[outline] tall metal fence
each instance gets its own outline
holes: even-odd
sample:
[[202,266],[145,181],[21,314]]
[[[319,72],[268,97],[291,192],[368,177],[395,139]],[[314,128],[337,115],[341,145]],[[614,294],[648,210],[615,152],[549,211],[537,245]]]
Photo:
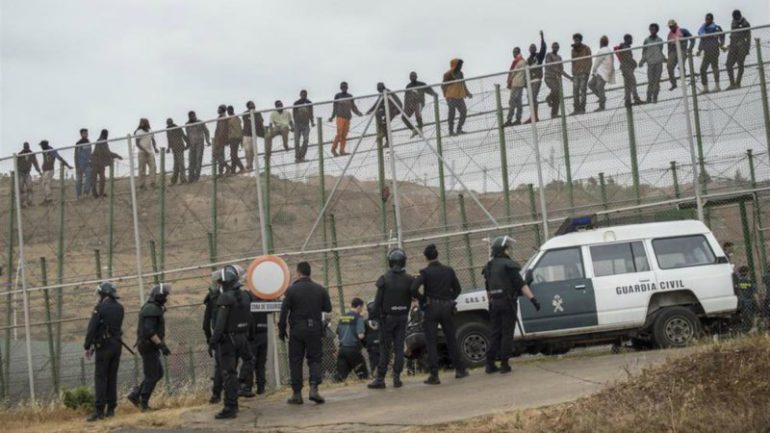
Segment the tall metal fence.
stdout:
[[[505,232],[517,239],[516,259],[526,260],[569,215],[594,214],[612,224],[701,217],[721,240],[735,243],[734,263],[747,265],[757,287],[768,271],[763,207],[770,191],[770,114],[768,106],[770,27],[763,26],[724,35],[727,54],[708,48],[709,40],[702,56],[663,41],[663,54],[677,59],[664,71],[656,94],[655,71],[628,67],[628,56],[641,58],[643,47],[604,52],[585,58],[595,64],[612,59],[615,80],[608,80],[600,103],[601,83],[591,78],[584,111],[578,94],[583,74],[566,52],[562,62],[526,65],[519,69],[425,86],[298,106],[286,99],[284,112],[292,115],[291,128],[281,129],[286,116],[274,109],[250,110],[242,102],[237,115],[190,123],[177,117],[178,127],[116,134],[97,145],[56,148],[58,153],[74,170],[51,164],[52,150],[0,159],[0,218],[4,291],[0,295],[0,390],[7,401],[56,395],[62,388],[92,383],[92,366],[81,358],[83,336],[95,299],[94,288],[101,279],[115,280],[126,309],[125,339],[132,344],[136,315],[151,285],[163,280],[174,286],[167,322],[171,356],[166,359],[166,386],[205,385],[212,372],[201,327],[202,305],[212,269],[226,263],[246,263],[265,252],[280,255],[291,264],[304,259],[313,265],[313,277],[330,289],[338,313],[354,297],[373,298],[375,278],[384,270],[386,249],[401,244],[410,257],[409,271],[420,269],[423,246],[436,242],[442,261],[456,267],[466,290],[482,287],[480,270],[488,256],[488,239]],[[726,60],[735,58],[739,46],[746,63],[739,86],[728,86]],[[722,90],[718,91],[708,70],[709,92],[704,92],[701,62],[716,57]],[[140,376],[138,359],[124,355],[120,382],[129,384]],[[100,186],[87,171],[104,173],[104,191],[84,191]],[[332,369],[334,344],[329,339],[325,365]],[[285,347],[280,347],[281,375],[286,380]],[[39,179],[29,155],[45,166]],[[633,88],[648,102],[634,105]],[[514,108],[523,93],[521,123]],[[307,155],[295,153],[307,138]],[[346,146],[340,142],[343,129],[349,129]],[[553,73],[559,64],[570,77]],[[196,153],[202,155],[198,178]],[[253,142],[256,156],[247,158]],[[633,104],[624,103],[627,89]],[[414,113],[421,113],[421,130]]]

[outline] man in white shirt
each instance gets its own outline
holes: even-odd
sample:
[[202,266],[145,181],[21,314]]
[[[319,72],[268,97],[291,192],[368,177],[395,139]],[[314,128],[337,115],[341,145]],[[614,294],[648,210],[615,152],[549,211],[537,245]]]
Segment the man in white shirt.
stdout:
[[291,114],[289,111],[283,110],[283,105],[282,101],[278,100],[275,103],[276,111],[272,112],[270,116],[270,130],[267,135],[266,144],[266,152],[269,156],[272,150],[272,138],[281,134],[284,150],[289,151],[288,140],[289,132],[294,130],[294,127]]
[[609,41],[607,36],[602,36],[600,40],[600,48],[597,53],[597,57],[592,70],[592,77],[588,84],[589,89],[598,97],[599,106],[595,111],[604,111],[606,101],[605,88],[606,84],[614,82],[614,60],[613,53],[609,46]]

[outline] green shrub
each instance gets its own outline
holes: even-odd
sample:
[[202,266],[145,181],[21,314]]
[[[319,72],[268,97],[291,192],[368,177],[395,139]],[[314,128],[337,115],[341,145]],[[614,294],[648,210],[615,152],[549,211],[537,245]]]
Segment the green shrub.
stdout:
[[65,389],[62,393],[62,401],[65,406],[70,409],[76,410],[84,408],[91,408],[95,403],[95,398],[93,390],[88,387],[81,386],[79,387]]

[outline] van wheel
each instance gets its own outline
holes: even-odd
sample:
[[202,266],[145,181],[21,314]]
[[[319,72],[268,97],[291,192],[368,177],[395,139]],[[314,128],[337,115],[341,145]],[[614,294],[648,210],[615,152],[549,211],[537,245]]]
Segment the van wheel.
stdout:
[[653,338],[656,346],[661,348],[680,347],[684,347],[693,343],[700,333],[701,329],[700,319],[689,309],[684,307],[668,307],[659,312],[653,325]]
[[472,321],[461,324],[457,330],[457,341],[461,359],[466,367],[475,368],[485,365],[487,349],[489,345],[490,332],[488,326],[482,323]]

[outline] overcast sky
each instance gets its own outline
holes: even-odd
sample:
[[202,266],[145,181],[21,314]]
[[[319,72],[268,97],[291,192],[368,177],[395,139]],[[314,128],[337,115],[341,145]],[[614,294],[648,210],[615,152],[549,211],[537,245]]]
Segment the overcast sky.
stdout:
[[92,130],[92,140],[100,128],[109,128],[113,137],[134,131],[139,117],[148,117],[155,129],[161,128],[169,115],[182,124],[189,109],[197,110],[200,118],[212,118],[219,103],[229,103],[241,112],[247,99],[255,99],[258,108],[267,108],[276,98],[291,103],[301,88],[308,89],[311,101],[331,99],[341,80],[347,80],[354,95],[373,93],[376,81],[384,81],[392,90],[405,86],[409,70],[417,70],[424,81],[438,82],[452,57],[463,57],[466,77],[507,69],[512,46],[534,43],[541,28],[545,33],[547,44],[555,40],[567,48],[572,32],[580,31],[593,48],[603,33],[615,44],[629,31],[640,44],[651,21],[663,26],[672,17],[695,33],[706,12],[714,12],[717,23],[729,29],[731,9],[738,7],[753,25],[770,24],[770,1],[677,0],[614,1],[412,0],[366,1],[345,0],[215,0],[69,0],[65,1],[0,0],[0,157],[19,150],[23,141],[30,141],[36,150],[40,139],[49,139],[54,146],[73,145],[82,126]]

